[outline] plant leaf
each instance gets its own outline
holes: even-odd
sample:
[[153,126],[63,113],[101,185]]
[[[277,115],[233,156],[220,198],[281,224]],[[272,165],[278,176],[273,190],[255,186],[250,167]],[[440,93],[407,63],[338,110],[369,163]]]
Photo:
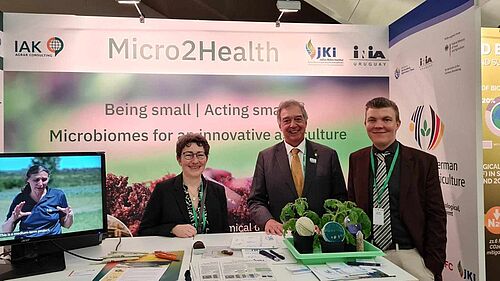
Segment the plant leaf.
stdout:
[[[299,198],[295,200],[295,208],[296,212],[299,217],[304,216],[304,212],[308,209],[308,205],[306,199],[304,198]],[[304,200],[301,200],[302,199]]]
[[288,202],[283,208],[280,215],[280,219],[282,223],[283,223],[291,219],[292,218],[296,217],[296,215],[293,207],[293,203],[292,202]]
[[297,219],[298,218],[291,218],[290,220],[286,221],[283,225],[283,236],[285,237],[287,233],[289,230],[293,232],[295,232],[295,227]]
[[310,210],[306,210],[303,216],[307,217],[312,220],[315,225],[319,225],[320,223],[320,219],[319,217],[314,211]]

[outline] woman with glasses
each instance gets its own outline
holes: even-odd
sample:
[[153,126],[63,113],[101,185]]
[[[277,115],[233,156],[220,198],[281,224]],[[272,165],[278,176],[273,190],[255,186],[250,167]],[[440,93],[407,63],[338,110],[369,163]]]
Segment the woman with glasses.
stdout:
[[217,183],[204,178],[202,174],[205,169],[208,158],[210,146],[205,138],[200,134],[193,134],[189,133],[180,137],[176,145],[176,154],[177,160],[182,169],[182,173],[157,185],[152,194],[145,210],[139,229],[139,235],[149,235],[187,237],[192,237],[196,234],[229,232],[229,227],[227,219],[227,202],[224,187]]

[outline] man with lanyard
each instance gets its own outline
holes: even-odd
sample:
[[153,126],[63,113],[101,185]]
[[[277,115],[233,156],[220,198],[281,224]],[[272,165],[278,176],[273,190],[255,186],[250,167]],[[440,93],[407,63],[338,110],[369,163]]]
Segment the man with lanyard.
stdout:
[[437,160],[435,156],[403,145],[396,140],[396,134],[401,123],[397,105],[387,98],[379,97],[371,100],[366,104],[365,115],[365,127],[368,135],[373,145],[351,153],[349,161],[348,192],[348,200],[353,201],[369,215],[373,224],[372,238],[375,245],[386,252],[386,258],[402,268],[420,280],[442,280],[441,274],[443,269],[446,257],[446,214],[438,174]]

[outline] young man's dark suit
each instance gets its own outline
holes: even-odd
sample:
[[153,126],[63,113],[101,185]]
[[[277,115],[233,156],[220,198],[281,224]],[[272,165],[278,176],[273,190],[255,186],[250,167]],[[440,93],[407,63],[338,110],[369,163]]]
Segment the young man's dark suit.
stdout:
[[[283,141],[273,146],[264,150],[259,153],[254,173],[251,191],[248,201],[251,217],[262,230],[269,219],[274,219],[278,222],[282,208],[289,202],[293,202],[298,196],[292,177],[288,155]],[[323,145],[307,140],[306,139],[305,175],[304,182],[303,197],[307,198],[310,209],[321,215],[324,211],[323,207],[324,201],[329,198],[334,198],[345,201],[347,197],[345,183],[337,153],[332,149]]]
[[[440,280],[446,257],[446,214],[438,175],[437,160],[435,156],[400,144],[400,189],[399,204],[400,220],[406,227],[415,247],[423,258],[426,266],[435,276],[435,280]],[[351,154],[349,161],[348,192],[348,200],[353,201],[372,218],[372,197],[369,177],[370,173],[370,155],[371,147],[367,147]]]

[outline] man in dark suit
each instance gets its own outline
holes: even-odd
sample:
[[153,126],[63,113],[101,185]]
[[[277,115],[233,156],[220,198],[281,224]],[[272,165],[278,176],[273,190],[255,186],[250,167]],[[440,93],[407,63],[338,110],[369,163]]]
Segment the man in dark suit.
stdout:
[[348,193],[348,199],[355,202],[372,218],[373,226],[373,240],[376,245],[386,252],[386,257],[394,263],[401,267],[420,280],[440,280],[446,257],[446,215],[439,178],[437,160],[435,156],[403,145],[396,140],[396,133],[401,123],[397,104],[386,98],[381,97],[370,100],[366,105],[365,118],[365,125],[367,133],[373,145],[352,153],[349,160]]
[[329,198],[334,198],[344,201],[347,197],[345,183],[337,153],[332,148],[304,139],[308,116],[303,104],[294,100],[290,100],[280,103],[277,113],[277,122],[285,140],[260,152],[258,156],[248,203],[251,215],[256,224],[270,234],[282,235],[283,228],[279,221],[279,217],[282,209],[288,202],[292,202],[299,197],[304,197],[308,199],[309,208],[320,215],[324,213],[323,205],[325,200]]

